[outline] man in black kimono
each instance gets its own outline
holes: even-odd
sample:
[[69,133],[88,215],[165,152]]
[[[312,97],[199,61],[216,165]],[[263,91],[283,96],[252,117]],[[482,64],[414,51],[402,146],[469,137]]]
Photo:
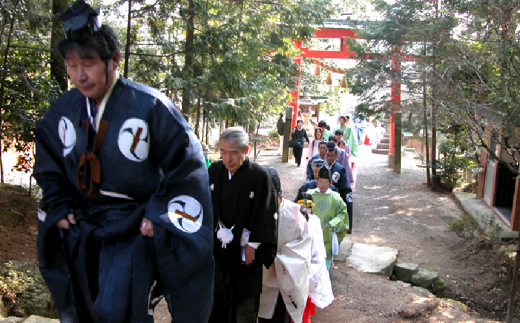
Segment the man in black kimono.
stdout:
[[213,312],[210,322],[221,323],[255,323],[257,318],[260,294],[262,289],[262,267],[271,265],[276,254],[276,228],[277,194],[265,169],[247,158],[248,146],[248,135],[241,126],[225,129],[220,138],[220,151],[222,159],[212,164],[209,169],[210,187],[213,205],[216,236],[214,246],[215,268],[215,288]]
[[153,301],[159,292],[166,297],[173,322],[206,322],[210,316],[213,291],[214,265],[212,256],[213,244],[213,224],[208,177],[201,146],[193,131],[168,98],[157,90],[130,81],[120,76],[117,70],[120,55],[117,37],[111,28],[96,21],[98,13],[83,1],[79,0],[63,15],[66,36],[57,47],[65,60],[68,73],[75,87],[58,98],[41,121],[36,132],[36,156],[34,175],[44,193],[40,203],[37,246],[40,270],[48,285],[62,322],[98,322],[102,323],[153,322]]

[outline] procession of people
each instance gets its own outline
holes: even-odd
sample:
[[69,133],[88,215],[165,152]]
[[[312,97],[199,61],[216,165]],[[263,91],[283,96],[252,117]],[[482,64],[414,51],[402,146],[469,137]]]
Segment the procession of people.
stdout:
[[[219,160],[208,158],[209,147],[202,144],[193,130],[168,98],[155,89],[125,79],[118,73],[120,50],[115,30],[97,20],[98,12],[82,0],[78,0],[59,17],[64,23],[64,37],[56,46],[66,63],[68,73],[75,87],[54,102],[36,132],[36,156],[34,175],[43,192],[38,214],[39,230],[37,245],[40,270],[51,292],[61,322],[101,322],[106,323],[153,322],[153,312],[160,298],[165,298],[173,322],[229,322],[236,323],[277,322],[310,322],[315,307],[324,308],[334,300],[328,271],[338,253],[341,240],[352,231],[354,174],[355,135],[342,118],[335,136],[324,121],[320,121],[311,142],[301,119],[290,133],[296,164],[301,165],[305,141],[312,146],[308,155],[311,171],[307,188],[302,189],[295,203],[284,197],[276,168],[265,168],[249,158],[249,136],[243,127],[230,127],[221,132],[218,142]],[[285,124],[281,114],[276,129],[282,136]],[[347,146],[342,149],[337,146],[344,139]]]

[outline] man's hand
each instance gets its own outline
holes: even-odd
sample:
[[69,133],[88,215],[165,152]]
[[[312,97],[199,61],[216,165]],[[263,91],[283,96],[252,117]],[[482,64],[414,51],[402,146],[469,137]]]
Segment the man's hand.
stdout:
[[59,228],[68,229],[70,224],[76,224],[75,217],[73,213],[69,213],[68,215],[67,213],[67,218],[63,218],[59,220],[56,224]]
[[140,230],[143,236],[148,237],[152,237],[154,236],[153,227],[153,223],[149,220],[145,218],[144,217],[141,223]]
[[255,253],[256,249],[247,244],[245,247],[245,262],[243,262],[247,265],[251,264],[255,259]]

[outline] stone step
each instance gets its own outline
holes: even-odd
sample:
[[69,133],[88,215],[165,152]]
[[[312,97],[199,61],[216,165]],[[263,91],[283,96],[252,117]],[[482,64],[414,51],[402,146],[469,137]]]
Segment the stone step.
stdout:
[[381,143],[389,143],[390,141],[389,137],[385,137],[381,139],[380,142]]
[[389,143],[378,143],[376,148],[379,149],[389,149],[390,145],[389,147]]
[[372,153],[381,154],[389,154],[389,149],[384,149],[374,148],[376,149],[372,149]]

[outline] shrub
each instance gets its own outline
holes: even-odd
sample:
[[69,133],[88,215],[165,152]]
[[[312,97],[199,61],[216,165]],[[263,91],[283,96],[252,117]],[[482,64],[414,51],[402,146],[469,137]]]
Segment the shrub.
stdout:
[[268,133],[269,137],[270,137],[274,139],[279,139],[280,137],[278,133],[277,128],[274,128]]
[[46,317],[57,317],[53,304],[52,299],[44,280],[39,271],[36,261],[32,260],[12,260],[0,266],[0,295],[8,315],[25,316],[34,315],[38,315]]
[[463,214],[461,219],[448,223],[448,231],[455,232],[458,236],[463,237],[474,237],[475,231],[479,229],[479,225],[476,219],[474,219],[471,215],[467,214]]
[[466,175],[470,169],[477,167],[476,161],[467,157],[472,148],[468,143],[467,136],[459,127],[453,127],[447,129],[445,134],[446,138],[438,142],[438,146],[440,158],[437,162],[437,176],[445,189],[449,191],[453,190],[453,188],[462,184],[466,179]]

